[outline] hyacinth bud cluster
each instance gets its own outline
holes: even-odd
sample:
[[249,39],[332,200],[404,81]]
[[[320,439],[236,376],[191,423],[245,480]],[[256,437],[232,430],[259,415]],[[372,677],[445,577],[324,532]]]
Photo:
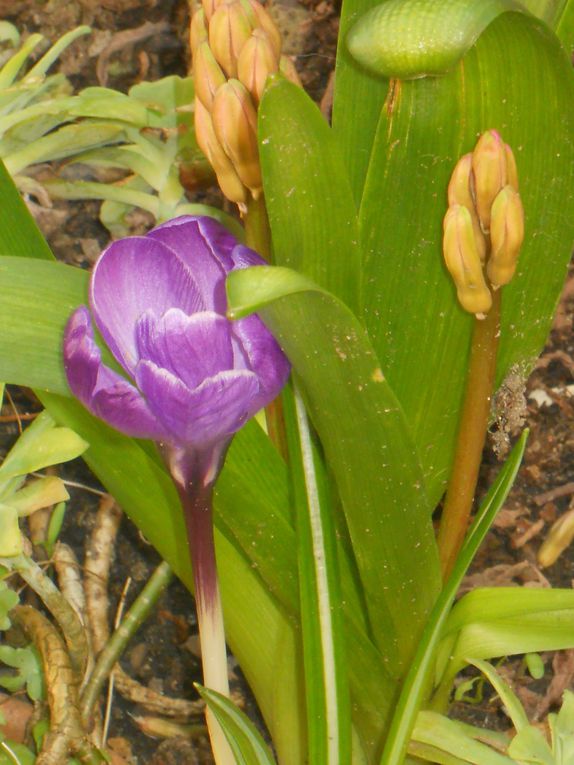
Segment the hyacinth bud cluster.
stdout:
[[448,188],[448,209],[443,222],[443,251],[446,264],[456,286],[458,299],[462,307],[482,319],[491,308],[493,291],[510,282],[514,274],[524,235],[524,213],[518,190],[517,170],[513,152],[496,131],[490,129],[481,136],[473,152],[463,156],[455,167]]
[[280,71],[289,79],[300,84],[292,62],[281,54],[281,36],[275,24],[263,6],[256,0],[202,0],[202,6],[196,9],[191,21],[190,36],[195,87],[195,125],[197,141],[215,171],[221,189],[226,197],[244,209],[250,195],[256,199],[261,193],[262,183],[257,140],[257,110],[268,76]]

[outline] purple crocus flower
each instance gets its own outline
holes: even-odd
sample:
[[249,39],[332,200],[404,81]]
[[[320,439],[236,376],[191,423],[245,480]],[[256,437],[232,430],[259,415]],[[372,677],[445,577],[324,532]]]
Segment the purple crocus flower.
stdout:
[[288,377],[289,364],[269,331],[255,315],[231,323],[226,317],[225,276],[232,270],[265,263],[256,253],[241,244],[219,223],[208,217],[183,216],[160,225],[142,237],[132,237],[116,241],[103,252],[93,271],[90,289],[90,309],[101,336],[131,381],[104,365],[93,335],[90,313],[85,306],[78,308],[68,322],[64,342],[65,370],[72,393],[93,413],[126,435],[155,440],[174,450],[205,452],[216,444],[225,444],[244,423],[277,395]]
[[[90,310],[82,305],[68,320],[64,340],[64,364],[71,391],[92,413],[126,435],[157,441],[179,494],[185,517],[193,569],[205,684],[222,694],[228,693],[225,639],[217,574],[212,523],[212,491],[233,434],[260,409],[274,399],[288,378],[289,363],[270,333],[255,315],[231,323],[226,317],[225,278],[232,270],[265,264],[257,254],[241,244],[220,224],[208,217],[183,216],[157,227],[144,236],[117,240],[104,251],[93,270],[90,288]],[[218,765],[235,762],[223,735],[208,713],[207,720]],[[93,334],[92,317],[113,356],[125,373],[125,377],[104,364]]]

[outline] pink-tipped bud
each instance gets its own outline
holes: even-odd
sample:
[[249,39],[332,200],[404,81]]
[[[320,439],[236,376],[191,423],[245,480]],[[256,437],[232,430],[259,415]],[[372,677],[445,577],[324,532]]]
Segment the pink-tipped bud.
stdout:
[[508,184],[499,192],[492,206],[491,217],[491,252],[487,265],[487,274],[494,288],[508,284],[511,280],[515,271],[521,246],[524,238],[524,213],[522,204],[519,194]]
[[243,206],[247,200],[247,190],[241,181],[231,161],[223,149],[216,136],[209,111],[204,107],[200,100],[195,99],[195,129],[198,145],[208,159],[216,174],[219,185],[225,196],[231,201]]
[[278,59],[281,55],[282,45],[281,35],[275,23],[266,9],[258,0],[241,0],[243,6],[250,18],[253,28],[260,28],[267,33],[270,42]]
[[244,46],[238,60],[238,78],[251,94],[257,104],[261,99],[268,76],[278,71],[278,61],[274,49],[269,40],[267,33],[260,29],[255,29],[250,38]]
[[280,56],[279,68],[281,73],[290,81],[299,87],[303,87],[296,68],[294,63],[290,57],[285,55]]
[[486,284],[480,259],[475,240],[471,216],[467,208],[459,203],[448,208],[444,221],[443,250],[445,262],[457,289],[457,297],[463,309],[478,316],[482,316],[490,310],[492,303],[492,296]]
[[203,8],[199,8],[193,13],[190,24],[190,45],[193,57],[195,53],[200,43],[208,40],[208,33],[206,17]]
[[489,130],[481,136],[475,148],[472,156],[473,184],[474,199],[478,215],[483,231],[488,232],[490,228],[491,207],[498,193],[507,183],[507,165],[505,145],[497,131]]
[[253,102],[249,93],[242,83],[235,79],[231,79],[219,88],[214,99],[211,113],[215,132],[219,142],[227,155],[231,160],[236,171],[243,184],[249,188],[256,199],[259,194],[262,186],[261,172],[259,161],[257,138],[257,115]]
[[209,25],[209,43],[217,61],[229,78],[237,78],[237,62],[242,49],[250,37],[253,29],[249,16],[240,0],[225,0],[216,10],[211,18]]
[[460,204],[467,208],[471,216],[473,225],[475,239],[481,262],[484,263],[486,255],[486,240],[480,226],[471,190],[472,164],[473,157],[472,153],[468,153],[459,159],[452,174],[448,188],[448,198],[449,206]]
[[217,62],[212,52],[208,42],[201,42],[194,53],[193,64],[195,91],[197,97],[209,111],[212,105],[215,94],[218,88],[226,82],[226,78],[221,68]]

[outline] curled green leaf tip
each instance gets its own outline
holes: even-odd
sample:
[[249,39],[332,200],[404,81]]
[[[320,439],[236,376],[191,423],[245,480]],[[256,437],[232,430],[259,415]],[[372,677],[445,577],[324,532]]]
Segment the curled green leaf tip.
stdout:
[[453,67],[473,45],[488,25],[501,14],[509,11],[526,12],[523,6],[513,0],[387,0],[364,14],[350,30],[346,41],[349,52],[357,62],[370,71],[388,78],[411,79],[443,74]]

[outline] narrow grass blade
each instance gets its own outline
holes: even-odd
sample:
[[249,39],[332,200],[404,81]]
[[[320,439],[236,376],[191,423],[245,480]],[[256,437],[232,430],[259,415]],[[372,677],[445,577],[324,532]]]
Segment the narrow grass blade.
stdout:
[[344,640],[336,541],[330,497],[330,488],[324,464],[314,439],[301,395],[295,382],[293,389],[285,392],[284,403],[296,514],[299,579],[307,709],[309,761],[317,765],[345,765],[351,762],[351,725],[349,692]]

